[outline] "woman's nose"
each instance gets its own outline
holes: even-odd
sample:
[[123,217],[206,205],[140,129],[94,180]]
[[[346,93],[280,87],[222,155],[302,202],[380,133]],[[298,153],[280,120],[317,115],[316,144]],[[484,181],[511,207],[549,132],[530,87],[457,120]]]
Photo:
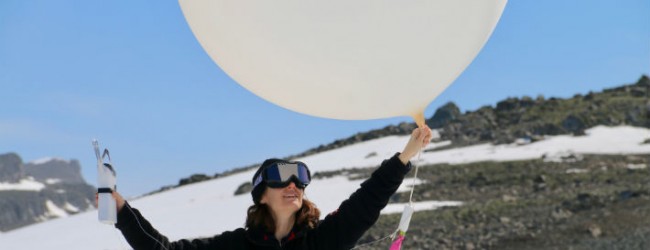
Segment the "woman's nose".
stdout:
[[292,183],[291,181],[287,187],[288,188],[297,189],[297,188],[294,182],[292,180]]

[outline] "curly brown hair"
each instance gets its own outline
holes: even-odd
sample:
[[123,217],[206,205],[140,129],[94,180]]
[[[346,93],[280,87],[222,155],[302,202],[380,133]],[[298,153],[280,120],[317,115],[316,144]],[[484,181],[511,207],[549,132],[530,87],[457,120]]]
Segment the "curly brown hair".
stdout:
[[[265,204],[260,204],[258,205],[253,205],[248,208],[246,223],[246,228],[263,228],[270,233],[275,233],[275,223],[269,207]],[[300,227],[315,228],[319,221],[320,215],[320,211],[313,202],[306,199],[303,199],[302,207],[296,212],[296,220],[295,224]]]

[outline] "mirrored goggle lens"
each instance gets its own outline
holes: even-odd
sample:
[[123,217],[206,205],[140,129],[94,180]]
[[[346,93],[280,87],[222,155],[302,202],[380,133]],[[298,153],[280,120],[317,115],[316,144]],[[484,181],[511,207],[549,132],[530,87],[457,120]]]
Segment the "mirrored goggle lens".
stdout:
[[307,168],[304,164],[300,163],[278,163],[270,166],[266,168],[266,179],[267,183],[284,183],[290,181],[293,176],[297,179],[300,184],[304,186],[308,185],[310,182],[310,176],[309,172]]

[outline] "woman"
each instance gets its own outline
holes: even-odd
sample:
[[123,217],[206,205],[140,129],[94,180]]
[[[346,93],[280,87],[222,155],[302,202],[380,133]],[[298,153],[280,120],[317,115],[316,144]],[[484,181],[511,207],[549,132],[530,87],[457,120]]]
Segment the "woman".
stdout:
[[305,163],[270,159],[262,164],[253,177],[253,189],[251,193],[255,204],[249,208],[245,228],[241,228],[208,238],[171,242],[151,226],[137,210],[133,208],[115,191],[114,196],[117,200],[118,218],[116,225],[133,249],[161,249],[165,250],[212,249],[319,249],[327,250],[338,249],[351,249],[362,235],[376,222],[382,209],[386,206],[391,195],[395,192],[411,167],[410,160],[431,140],[431,130],[426,126],[414,130],[403,151],[384,161],[350,198],[343,202],[338,209],[319,221],[320,212],[311,202],[303,198],[305,188],[310,182],[310,173]]

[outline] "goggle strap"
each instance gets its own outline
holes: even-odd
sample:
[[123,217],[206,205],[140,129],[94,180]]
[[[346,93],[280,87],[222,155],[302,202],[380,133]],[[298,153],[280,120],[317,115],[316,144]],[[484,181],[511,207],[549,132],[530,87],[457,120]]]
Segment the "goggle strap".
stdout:
[[260,184],[263,180],[263,173],[259,173],[261,174],[259,175],[258,176],[255,180],[253,184],[253,188]]

